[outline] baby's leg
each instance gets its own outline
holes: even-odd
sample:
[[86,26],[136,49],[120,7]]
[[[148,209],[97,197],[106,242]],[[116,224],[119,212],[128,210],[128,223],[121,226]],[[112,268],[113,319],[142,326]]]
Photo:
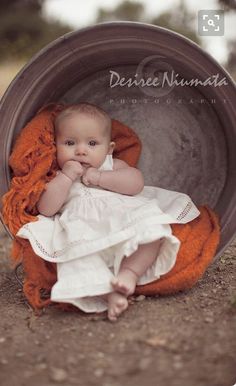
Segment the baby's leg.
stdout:
[[134,293],[137,282],[140,276],[145,273],[148,268],[152,265],[156,258],[160,246],[161,240],[156,240],[156,241],[146,244],[139,245],[138,249],[134,253],[128,257],[124,257],[117,277],[112,279],[111,283],[115,291],[128,296]]

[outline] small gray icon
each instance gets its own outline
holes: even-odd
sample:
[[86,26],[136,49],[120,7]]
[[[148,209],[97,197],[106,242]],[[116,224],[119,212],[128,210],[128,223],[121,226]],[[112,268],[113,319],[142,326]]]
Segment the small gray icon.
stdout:
[[198,34],[201,36],[223,36],[224,34],[224,11],[222,10],[202,10],[198,11]]

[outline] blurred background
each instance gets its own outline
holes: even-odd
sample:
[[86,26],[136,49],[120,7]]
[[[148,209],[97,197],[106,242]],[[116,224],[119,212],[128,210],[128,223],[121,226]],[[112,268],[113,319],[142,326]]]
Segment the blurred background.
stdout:
[[[118,20],[135,21],[148,23],[164,27],[182,34],[195,42],[208,52],[236,79],[236,0],[207,0],[200,2],[196,0],[167,0],[163,1],[151,0],[98,0],[88,0],[84,1],[74,0],[0,0],[0,98],[11,81],[29,59],[44,46],[65,33],[97,23]],[[198,36],[197,19],[199,9],[225,10],[225,36],[205,37]]]

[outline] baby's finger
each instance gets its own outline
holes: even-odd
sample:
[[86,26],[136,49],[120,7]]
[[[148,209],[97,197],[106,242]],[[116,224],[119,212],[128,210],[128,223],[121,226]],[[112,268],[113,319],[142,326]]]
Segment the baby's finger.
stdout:
[[83,183],[87,186],[89,185],[89,182],[87,178],[86,177],[82,177],[84,178],[82,179]]
[[81,177],[84,173],[84,172],[83,168],[79,170],[78,175]]
[[78,169],[77,169],[80,176],[83,174],[84,170],[81,164],[79,162],[78,167]]

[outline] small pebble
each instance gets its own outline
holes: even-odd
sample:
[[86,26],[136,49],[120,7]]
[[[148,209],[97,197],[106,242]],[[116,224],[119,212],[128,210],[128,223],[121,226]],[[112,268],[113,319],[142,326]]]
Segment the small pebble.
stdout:
[[178,361],[179,362],[175,362],[174,361],[173,366],[176,370],[179,370],[183,368],[183,363]]
[[24,356],[26,354],[23,352],[18,352],[14,355],[19,358]]
[[173,365],[173,367],[177,370],[179,370],[183,368],[183,364],[181,356],[177,354],[177,355],[174,356]]
[[39,363],[35,365],[35,369],[41,371],[41,370],[45,370],[47,368],[47,364],[42,362],[43,363]]
[[60,382],[64,382],[67,378],[67,373],[64,369],[56,368],[51,368],[50,371],[50,378],[52,381],[60,383]]
[[9,363],[7,359],[6,358],[2,358],[1,360],[0,358],[0,364],[1,364],[5,365]]
[[0,337],[0,343],[4,343],[6,340],[6,338],[4,337]]
[[153,347],[164,347],[168,344],[167,343],[166,339],[162,338],[159,336],[153,336],[149,338],[144,341],[144,342]]
[[71,365],[77,365],[78,361],[76,357],[72,356],[68,356],[70,357],[67,357],[67,363]]
[[104,374],[104,370],[101,368],[99,368],[95,370],[94,375],[99,378],[103,376]]
[[184,319],[183,320],[185,321],[192,322],[192,317],[190,316],[186,316],[182,318]]
[[146,296],[142,295],[138,295],[140,296],[137,296],[135,300],[138,302],[141,301],[145,300]]
[[213,318],[209,316],[210,317],[207,317],[203,320],[207,323],[213,323],[214,321],[214,319]]

